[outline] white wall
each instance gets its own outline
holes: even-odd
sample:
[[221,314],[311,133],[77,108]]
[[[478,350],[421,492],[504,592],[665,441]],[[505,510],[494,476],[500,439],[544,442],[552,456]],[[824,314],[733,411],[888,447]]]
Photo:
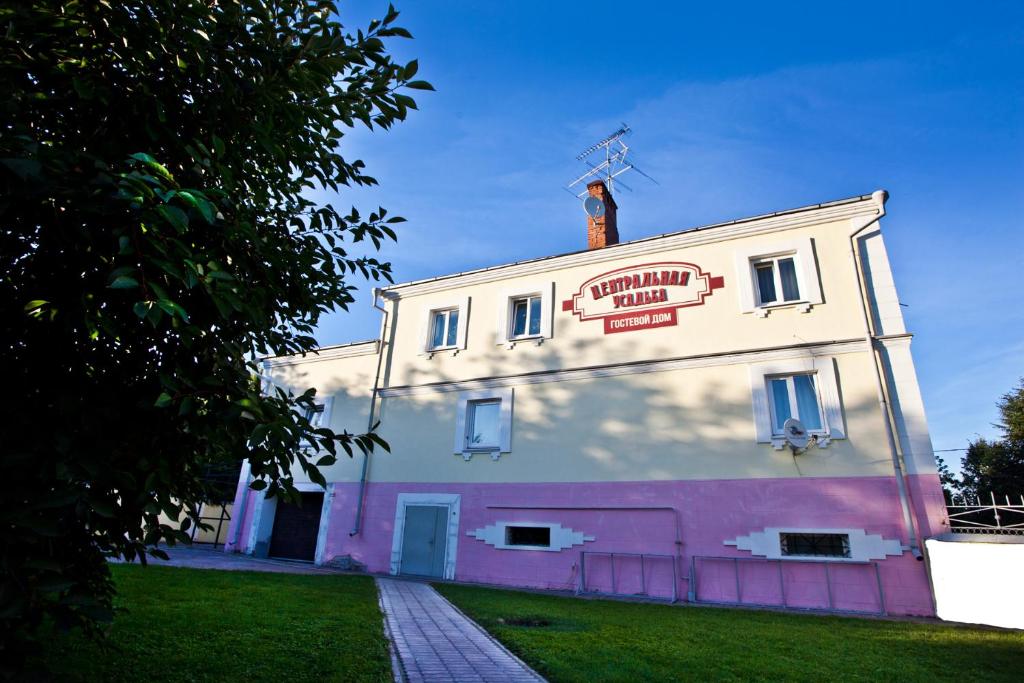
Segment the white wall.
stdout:
[[1024,629],[1024,584],[1021,580],[1021,573],[1024,568],[1024,537],[1015,538],[1006,542],[984,542],[979,536],[963,541],[943,541],[929,538],[926,542],[930,563],[938,616],[944,620]]

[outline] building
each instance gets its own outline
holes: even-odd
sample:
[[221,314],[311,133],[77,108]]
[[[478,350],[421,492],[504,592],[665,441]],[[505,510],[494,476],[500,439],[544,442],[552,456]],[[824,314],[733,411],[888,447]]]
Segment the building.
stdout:
[[[319,419],[337,430],[357,431],[378,418],[392,452],[345,458],[325,471],[328,488],[302,482],[303,505],[281,504],[247,488],[248,468],[242,468],[227,549],[328,562],[355,562],[372,572],[428,576],[466,582],[726,602],[919,615],[934,614],[923,540],[949,529],[910,346],[880,228],[887,195],[882,192],[618,244],[615,203],[601,181],[587,187],[607,208],[602,218],[588,220],[588,250],[391,286],[379,291],[374,302],[382,311],[381,339],[321,349],[317,356],[268,358],[263,367],[274,383],[326,397]],[[789,417],[798,418],[812,437],[807,449],[793,451],[781,431]]]

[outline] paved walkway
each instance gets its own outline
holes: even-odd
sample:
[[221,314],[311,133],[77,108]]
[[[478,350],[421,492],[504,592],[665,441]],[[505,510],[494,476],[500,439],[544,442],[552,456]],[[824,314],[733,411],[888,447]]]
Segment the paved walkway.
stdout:
[[482,681],[494,682],[545,681],[540,676],[427,584],[417,582],[383,578],[377,578],[381,607],[385,615],[385,624],[398,660],[394,662],[395,681],[444,681],[461,682]]

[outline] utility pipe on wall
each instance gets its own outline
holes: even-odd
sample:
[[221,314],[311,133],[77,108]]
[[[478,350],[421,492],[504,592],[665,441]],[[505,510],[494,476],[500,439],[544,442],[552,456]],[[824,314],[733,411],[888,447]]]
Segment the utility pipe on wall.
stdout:
[[[386,308],[379,305],[378,301],[381,289],[374,288],[372,294],[372,306],[383,313],[378,344],[378,359],[371,396],[367,432],[371,431],[375,423],[375,410],[379,384],[380,372],[386,344],[385,337],[387,332],[388,312]],[[366,486],[368,479],[368,469],[370,454],[364,452],[359,485],[359,491],[356,509],[356,515],[353,528],[349,533],[350,537],[360,534],[361,528]]]
[[905,525],[911,553],[919,561],[924,559],[921,551],[917,527],[911,506],[904,473],[892,425],[894,417],[886,397],[883,381],[883,370],[879,361],[876,344],[877,338],[872,328],[870,305],[870,294],[867,290],[862,261],[860,257],[857,240],[862,232],[879,222],[885,214],[885,205],[889,194],[883,190],[875,191],[872,196],[878,207],[878,213],[867,222],[854,230],[850,235],[850,245],[860,297],[861,309],[865,331],[865,339],[873,366],[878,400],[884,424]]

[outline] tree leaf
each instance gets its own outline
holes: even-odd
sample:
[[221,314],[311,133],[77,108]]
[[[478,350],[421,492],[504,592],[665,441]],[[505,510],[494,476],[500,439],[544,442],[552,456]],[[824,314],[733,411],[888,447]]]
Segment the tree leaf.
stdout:
[[108,286],[112,289],[127,289],[140,287],[138,281],[131,277],[124,275],[120,275],[114,279],[112,283]]

